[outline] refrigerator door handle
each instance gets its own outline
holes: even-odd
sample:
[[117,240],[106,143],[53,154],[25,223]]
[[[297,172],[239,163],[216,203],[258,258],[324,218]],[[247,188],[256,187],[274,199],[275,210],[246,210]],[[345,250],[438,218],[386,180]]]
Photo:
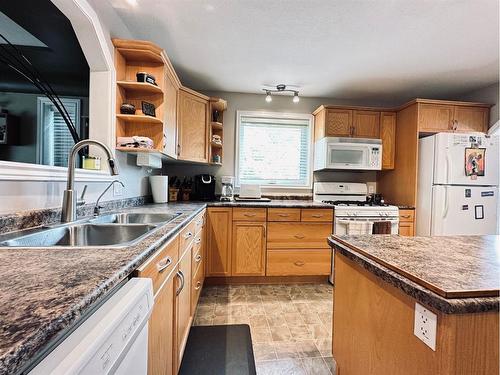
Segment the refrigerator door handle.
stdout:
[[444,208],[442,217],[443,219],[446,218],[449,210],[448,190],[448,186],[445,186],[444,189],[445,189],[444,194],[445,192]]
[[448,184],[450,181],[450,174],[452,166],[451,165],[451,161],[449,153],[449,150],[447,150],[446,153],[446,183]]

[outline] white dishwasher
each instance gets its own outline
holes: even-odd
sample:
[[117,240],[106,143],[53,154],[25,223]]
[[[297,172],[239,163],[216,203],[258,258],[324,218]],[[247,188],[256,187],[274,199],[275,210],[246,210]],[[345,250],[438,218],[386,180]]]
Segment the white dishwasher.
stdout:
[[90,316],[35,367],[29,374],[34,375],[71,375],[76,374],[87,375],[122,374],[147,375],[148,343],[148,322],[153,306],[152,280],[145,278],[132,278]]

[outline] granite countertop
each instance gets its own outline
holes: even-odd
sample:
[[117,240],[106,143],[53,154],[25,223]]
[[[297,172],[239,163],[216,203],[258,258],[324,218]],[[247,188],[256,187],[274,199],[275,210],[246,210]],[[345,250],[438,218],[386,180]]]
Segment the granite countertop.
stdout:
[[276,199],[272,199],[268,202],[259,202],[237,201],[225,202],[217,201],[207,202],[207,206],[220,207],[249,207],[256,208],[260,207],[265,208],[328,208],[333,209],[333,206],[329,204],[320,202],[316,202],[312,200],[298,200]]
[[491,311],[499,311],[500,269],[500,236],[406,237],[395,235],[378,235],[376,236],[332,236],[327,240],[335,250],[419,301],[446,313],[465,313]]
[[123,212],[144,211],[152,212],[181,213],[176,219],[162,226],[135,245],[123,248],[67,248],[63,247],[51,248],[0,248],[0,294],[2,302],[0,306],[0,374],[15,374],[20,372],[45,350],[59,339],[99,302],[105,299],[111,290],[122,282],[150,256],[192,219],[198,213],[207,205],[203,203],[172,203],[161,205],[151,205],[119,210]]

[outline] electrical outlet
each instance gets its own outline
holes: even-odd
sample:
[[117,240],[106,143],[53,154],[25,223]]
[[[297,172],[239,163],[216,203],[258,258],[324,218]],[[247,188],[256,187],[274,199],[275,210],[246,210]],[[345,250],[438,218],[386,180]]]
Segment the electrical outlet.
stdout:
[[121,184],[117,183],[113,184],[113,196],[122,196],[123,194],[123,186]]
[[437,315],[430,311],[426,308],[416,302],[415,309],[414,336],[416,336],[434,351],[436,350],[436,342],[437,320]]

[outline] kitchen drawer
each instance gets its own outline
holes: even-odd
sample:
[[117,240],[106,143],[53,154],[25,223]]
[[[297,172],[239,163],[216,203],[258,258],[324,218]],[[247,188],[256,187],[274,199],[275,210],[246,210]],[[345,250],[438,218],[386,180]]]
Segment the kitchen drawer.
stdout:
[[296,248],[329,248],[327,241],[327,237],[332,234],[332,223],[318,223],[312,222],[304,223],[300,222],[296,223],[292,222],[269,222],[268,226],[267,249],[281,248],[285,249]]
[[153,255],[149,260],[138,269],[138,277],[151,278],[153,285],[153,292],[156,293],[171,272],[175,267],[179,259],[179,237],[177,236],[160,250]]
[[302,209],[301,212],[301,220],[305,222],[332,222],[333,220],[333,209],[331,208],[327,208],[325,209]]
[[206,216],[205,211],[204,211],[198,215],[194,220],[194,221],[195,226],[194,233],[197,234],[201,231],[205,224]]
[[195,316],[194,315],[199,298],[202,288],[204,280],[204,267],[200,266],[197,271],[194,275],[192,279],[191,288],[191,315]]
[[329,275],[331,270],[331,249],[316,249],[298,250],[289,249],[285,250],[268,250],[267,255],[267,265],[266,276],[285,276],[316,275]]
[[202,240],[201,233],[197,234],[199,235],[196,235],[192,249],[192,273],[194,276],[203,261]]
[[179,239],[180,237],[179,250],[179,256],[183,256],[182,255],[189,247],[195,236],[195,220],[193,220],[180,232]]
[[266,221],[266,208],[233,208],[233,221],[253,221],[255,222]]
[[291,222],[300,221],[300,209],[290,208],[269,208],[268,211],[268,221],[280,221]]
[[399,218],[400,222],[414,222],[414,220],[415,210],[409,209],[401,209],[403,210],[399,210]]

